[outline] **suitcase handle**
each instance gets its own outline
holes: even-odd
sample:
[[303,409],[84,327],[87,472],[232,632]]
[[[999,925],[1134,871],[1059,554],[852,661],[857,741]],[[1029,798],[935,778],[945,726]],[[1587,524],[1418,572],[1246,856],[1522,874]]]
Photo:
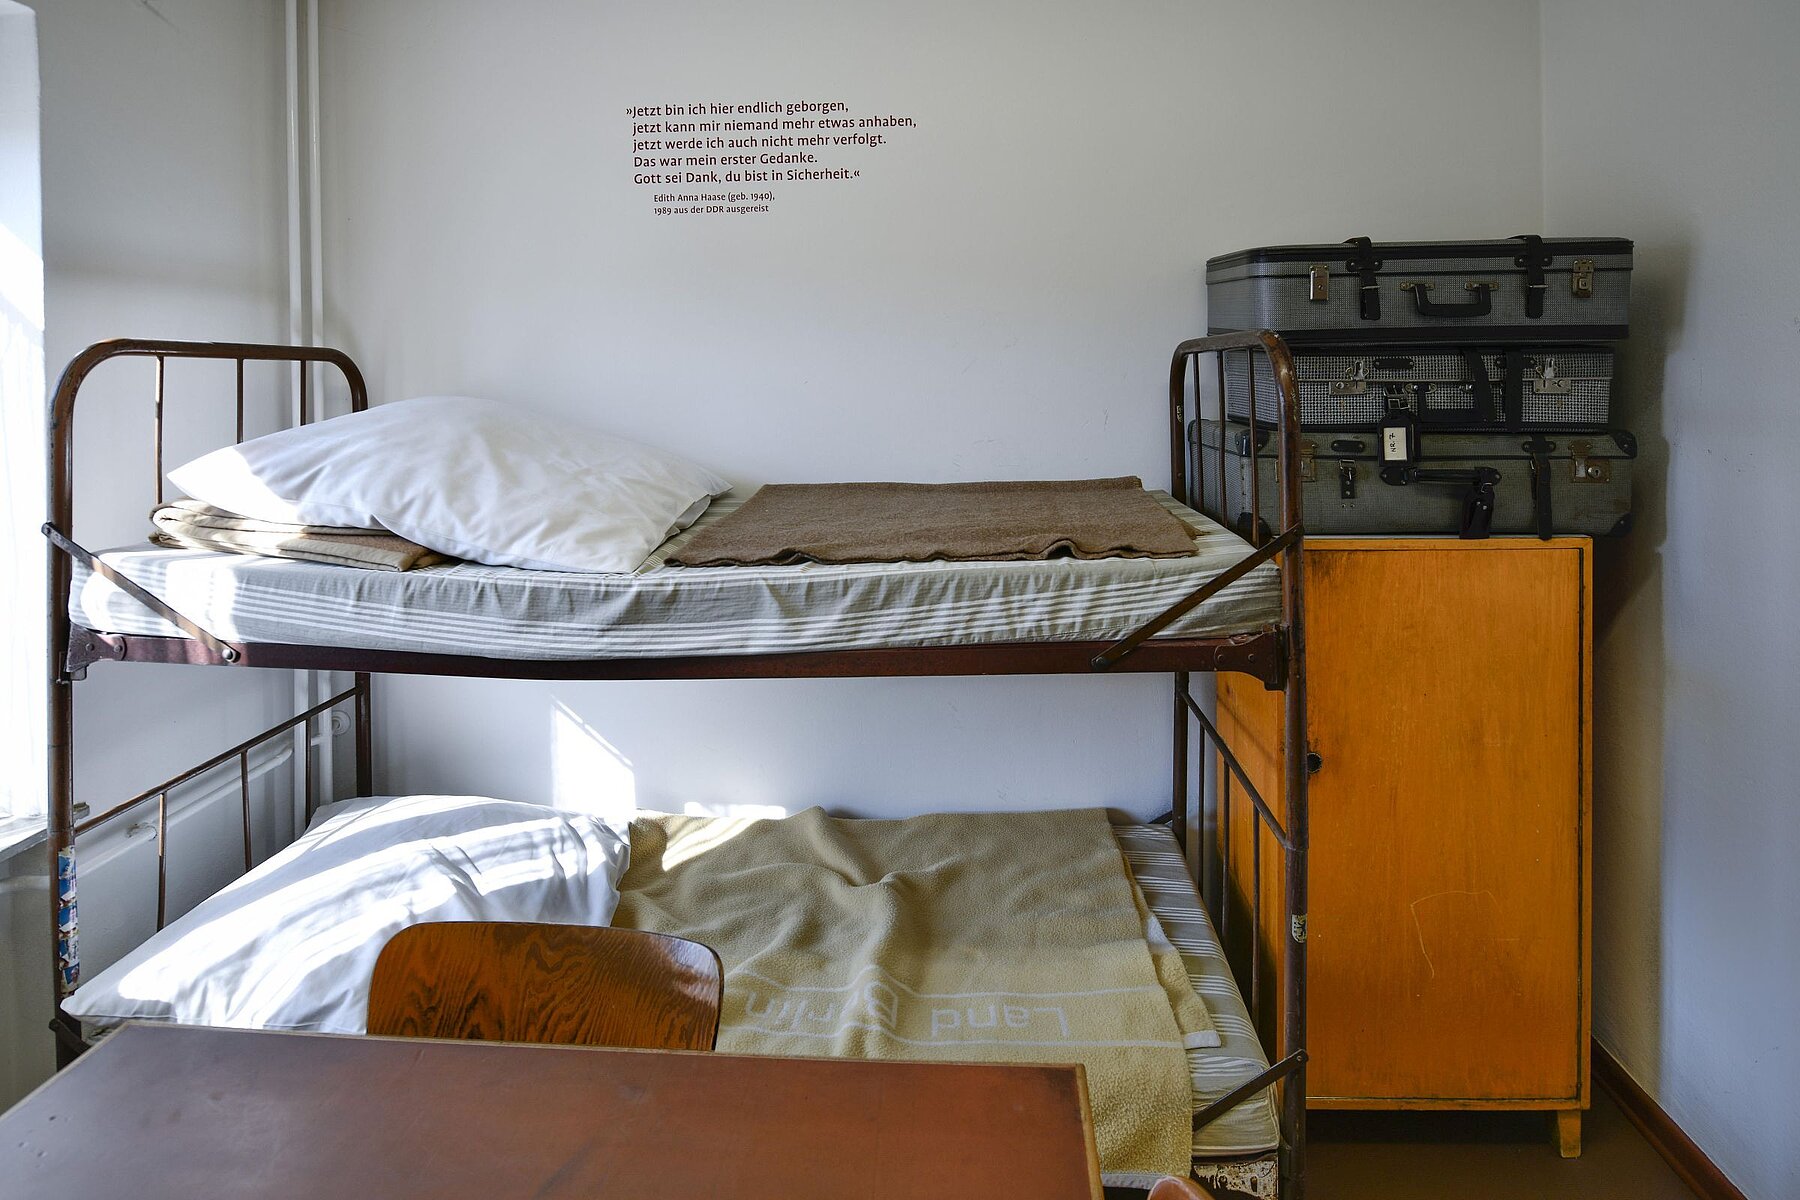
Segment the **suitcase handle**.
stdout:
[[1416,483],[1466,485],[1458,537],[1465,540],[1482,540],[1490,536],[1493,516],[1496,505],[1496,486],[1501,480],[1500,472],[1492,468],[1480,467],[1470,469],[1422,468],[1415,465],[1391,464],[1380,469],[1380,478],[1384,482],[1398,487]]
[[1434,285],[1421,281],[1400,282],[1400,289],[1412,293],[1419,315],[1427,317],[1455,319],[1477,318],[1489,315],[1492,310],[1492,291],[1495,286],[1492,282],[1468,282],[1464,288],[1474,294],[1470,300],[1461,304],[1435,303],[1426,294]]

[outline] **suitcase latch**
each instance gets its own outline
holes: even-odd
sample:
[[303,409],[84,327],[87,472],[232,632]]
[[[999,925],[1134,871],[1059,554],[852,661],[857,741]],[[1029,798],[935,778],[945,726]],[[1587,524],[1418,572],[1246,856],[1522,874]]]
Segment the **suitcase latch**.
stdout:
[[1316,478],[1316,448],[1313,442],[1302,442],[1300,448],[1300,477],[1303,482],[1313,482]]
[[1345,377],[1341,380],[1331,382],[1329,391],[1332,396],[1358,396],[1367,393],[1371,365],[1368,359],[1359,359],[1345,371]]
[[1573,262],[1571,272],[1571,290],[1574,297],[1589,300],[1593,295],[1595,264],[1593,259],[1581,258]]
[[1330,267],[1328,263],[1312,263],[1309,270],[1309,288],[1308,301],[1313,302],[1324,302],[1328,300]]
[[1605,483],[1610,481],[1610,460],[1592,457],[1592,444],[1585,440],[1573,440],[1570,444],[1572,482],[1583,483]]
[[1535,394],[1569,395],[1572,380],[1558,375],[1554,358],[1546,357],[1534,364],[1533,390]]
[[1351,460],[1339,460],[1339,490],[1340,500],[1355,500],[1357,471],[1355,462]]

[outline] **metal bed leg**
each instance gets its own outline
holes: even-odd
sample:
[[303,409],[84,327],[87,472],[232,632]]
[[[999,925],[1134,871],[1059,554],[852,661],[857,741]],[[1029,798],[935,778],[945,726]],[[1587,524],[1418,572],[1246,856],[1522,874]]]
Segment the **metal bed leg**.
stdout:
[[[1287,575],[1289,610],[1296,618],[1289,624],[1289,674],[1284,691],[1284,796],[1290,845],[1285,854],[1285,887],[1290,926],[1286,932],[1284,981],[1286,1005],[1284,1038],[1288,1052],[1307,1045],[1307,979],[1308,863],[1309,831],[1304,629],[1302,620],[1300,552],[1296,550]],[[1290,1146],[1289,1178],[1285,1195],[1288,1200],[1304,1200],[1306,1160],[1306,1072],[1304,1063],[1284,1085],[1282,1098]]]
[[368,672],[355,673],[355,685],[356,793],[360,798],[373,795],[372,731],[372,704],[371,677]]
[[[68,645],[70,624],[65,604],[57,602],[67,597],[71,571],[68,558],[51,545],[47,549],[49,586],[47,668],[48,695],[47,730],[47,843],[51,901],[50,906],[53,1006],[60,1019],[62,1002],[79,981],[78,912],[75,893],[73,763],[73,680],[66,671],[64,657]],[[59,1070],[73,1062],[79,1048],[64,1036],[56,1041],[56,1062]]]
[[1188,808],[1189,796],[1189,720],[1186,697],[1189,689],[1189,672],[1176,672],[1174,676],[1171,809],[1173,814],[1172,829],[1189,865],[1189,872],[1193,873],[1195,860],[1189,838]]

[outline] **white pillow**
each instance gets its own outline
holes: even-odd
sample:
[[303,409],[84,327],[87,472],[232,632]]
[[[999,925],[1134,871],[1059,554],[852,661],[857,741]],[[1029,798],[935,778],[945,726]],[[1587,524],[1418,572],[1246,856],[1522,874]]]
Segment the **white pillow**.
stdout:
[[618,902],[617,884],[630,857],[627,837],[595,817],[530,804],[475,797],[416,796],[354,800],[324,808],[304,836],[174,922],[128,955],[81,986],[65,1001],[65,1009],[96,1031],[129,1020],[361,1034],[366,1027],[369,986],[378,952],[400,928],[429,920],[501,920],[606,925]]
[[636,569],[660,543],[699,517],[712,497],[730,490],[726,480],[672,454],[526,409],[468,397],[426,397],[397,402],[268,435],[205,455],[168,472],[170,482],[196,500],[256,519],[317,525],[384,528],[433,550],[477,562],[550,570],[627,573]]

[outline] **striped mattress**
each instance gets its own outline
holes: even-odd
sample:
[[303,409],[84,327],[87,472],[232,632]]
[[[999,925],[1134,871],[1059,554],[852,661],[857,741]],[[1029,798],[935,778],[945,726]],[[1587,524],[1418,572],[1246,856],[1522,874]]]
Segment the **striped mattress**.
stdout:
[[[1182,557],[678,568],[664,561],[693,531],[669,540],[634,573],[564,573],[462,563],[400,573],[227,553],[143,546],[107,551],[105,561],[225,640],[536,660],[668,657],[997,643],[1110,639],[1130,631],[1249,553],[1243,540],[1159,492],[1158,500],[1195,530],[1195,555]],[[1273,563],[1262,565],[1171,626],[1162,636],[1216,635],[1261,629],[1279,620],[1279,584]],[[180,637],[181,631],[78,563],[69,596],[71,620],[92,630],[128,635]],[[715,522],[742,502],[731,498],[715,502],[693,529]]]
[[[1268,1062],[1214,930],[1171,830],[1155,825],[1116,825],[1113,829],[1128,864],[1154,914],[1183,959],[1192,985],[1205,1003],[1224,1044],[1215,1048],[1196,1048],[1188,1050],[1196,1112],[1267,1068]],[[1272,1088],[1241,1103],[1194,1134],[1193,1151],[1196,1161],[1266,1154],[1278,1147],[1279,1129]],[[1266,1164],[1271,1180],[1254,1194],[1272,1194],[1273,1161]]]

